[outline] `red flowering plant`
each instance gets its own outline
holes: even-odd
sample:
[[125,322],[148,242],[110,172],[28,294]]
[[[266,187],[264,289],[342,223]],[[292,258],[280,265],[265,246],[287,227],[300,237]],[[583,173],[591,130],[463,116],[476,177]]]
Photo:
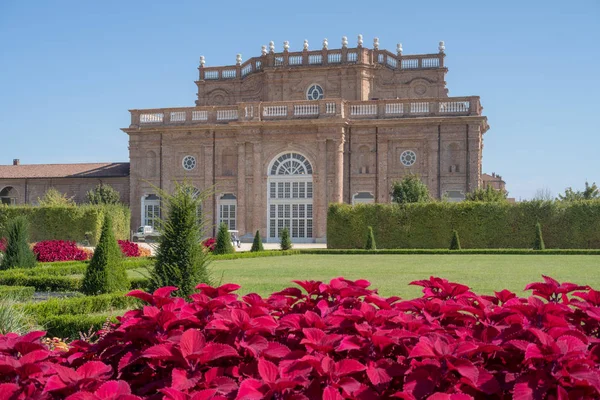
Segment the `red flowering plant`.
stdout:
[[0,240],[0,252],[5,252],[7,247],[7,239],[3,237],[1,237]]
[[289,287],[264,299],[255,293],[240,297],[233,293],[240,286],[229,284],[216,288],[201,284],[189,300],[171,297],[174,287],[161,288],[151,294],[136,289],[128,294],[148,303],[144,307],[128,312],[94,344],[78,341],[72,343],[68,352],[50,351],[39,343],[40,333],[0,336],[0,398],[135,399],[327,399],[508,399],[600,399],[600,293],[587,287],[564,283],[545,277],[543,282],[528,285],[534,296],[521,298],[506,290],[491,296],[479,296],[463,285],[432,277],[412,284],[423,286],[423,298],[403,301],[397,297],[381,298],[366,280],[352,281],[337,277],[329,282],[296,281],[304,290]]
[[118,243],[120,247],[122,254],[126,257],[139,257],[141,254],[138,244],[132,242],[127,240],[118,240]]
[[36,255],[38,262],[68,261],[77,260],[81,261],[89,259],[89,254],[82,249],[78,247],[74,241],[53,240],[37,242],[33,247],[33,251]]
[[203,246],[211,252],[214,251],[215,245],[216,247],[216,239],[212,237],[205,239],[202,243]]

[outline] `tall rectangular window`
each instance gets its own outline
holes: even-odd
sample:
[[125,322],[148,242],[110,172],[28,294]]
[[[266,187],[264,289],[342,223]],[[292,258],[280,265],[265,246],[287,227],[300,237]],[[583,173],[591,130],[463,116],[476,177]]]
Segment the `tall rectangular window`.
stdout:
[[218,208],[219,212],[218,219],[219,225],[225,223],[229,230],[237,230],[236,216],[237,218],[237,200],[234,194],[223,194],[219,199]]

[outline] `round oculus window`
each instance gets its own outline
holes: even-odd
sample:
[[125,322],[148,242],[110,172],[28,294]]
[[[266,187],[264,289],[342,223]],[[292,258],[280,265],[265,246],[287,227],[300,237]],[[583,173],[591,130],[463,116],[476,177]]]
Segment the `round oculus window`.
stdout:
[[194,169],[196,166],[196,161],[195,157],[191,156],[185,156],[182,161],[182,165],[184,169],[189,171],[190,170]]
[[310,100],[320,100],[324,98],[324,92],[321,86],[314,84],[309,87],[307,91],[307,99]]
[[414,151],[410,150],[406,150],[401,154],[400,159],[400,160],[404,166],[412,166],[416,161],[416,154]]

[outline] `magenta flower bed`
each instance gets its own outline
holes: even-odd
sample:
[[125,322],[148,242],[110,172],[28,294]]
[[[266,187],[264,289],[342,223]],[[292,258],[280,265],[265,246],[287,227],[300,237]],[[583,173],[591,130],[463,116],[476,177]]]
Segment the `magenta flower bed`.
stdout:
[[6,251],[7,243],[7,239],[3,237],[1,238],[0,239],[0,252],[4,252]]
[[33,248],[33,251],[36,255],[38,261],[41,262],[69,261],[76,260],[82,261],[88,259],[88,254],[82,249],[77,247],[76,243],[74,241],[52,240],[47,241],[42,241],[35,244]]
[[405,301],[396,297],[384,298],[368,288],[369,281],[334,278],[329,284],[311,281],[296,282],[305,290],[290,287],[265,299],[253,293],[240,298],[232,293],[240,286],[229,284],[216,288],[201,284],[190,302],[169,296],[175,288],[162,288],[151,294],[136,290],[128,293],[148,303],[141,309],[127,312],[96,344],[75,341],[68,352],[50,351],[40,343],[41,333],[0,336],[0,398],[97,399],[325,399],[454,399],[600,399],[600,292],[570,283],[561,284],[550,278],[527,286],[534,294],[527,299],[505,290],[492,296],[477,295],[463,285],[432,277],[412,283],[423,287],[424,297]]
[[214,251],[214,249],[216,245],[216,239],[212,237],[205,239],[202,243],[204,247],[208,249],[210,252]]
[[118,240],[118,243],[121,249],[122,253],[125,257],[139,257],[141,253],[140,254],[140,249],[138,245],[137,244],[127,240]]

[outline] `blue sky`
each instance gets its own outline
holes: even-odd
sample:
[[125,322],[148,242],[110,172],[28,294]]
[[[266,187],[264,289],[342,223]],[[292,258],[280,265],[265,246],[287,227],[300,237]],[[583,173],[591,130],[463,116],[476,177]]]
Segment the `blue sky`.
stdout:
[[285,39],[290,41],[291,50],[300,50],[306,38],[313,49],[321,46],[322,38],[328,38],[330,48],[339,47],[344,34],[354,46],[357,34],[363,34],[366,46],[371,47],[373,37],[380,37],[380,47],[395,51],[396,42],[402,42],[405,54],[436,52],[439,39],[446,42],[447,85],[451,96],[480,95],[491,128],[484,137],[483,170],[503,175],[512,198],[530,198],[538,188],[548,188],[556,195],[567,187],[582,188],[586,180],[600,182],[600,129],[597,116],[600,111],[600,2],[596,0],[567,1],[390,1],[386,2],[182,1],[70,1],[34,2],[5,0],[0,3],[0,164],[10,164],[15,157],[26,163],[60,163],[128,160],[127,135],[118,129],[130,125],[128,109],[194,105],[198,58],[204,54],[208,66],[234,64],[237,52],[246,59],[260,54],[260,46],[273,40],[279,52]]

